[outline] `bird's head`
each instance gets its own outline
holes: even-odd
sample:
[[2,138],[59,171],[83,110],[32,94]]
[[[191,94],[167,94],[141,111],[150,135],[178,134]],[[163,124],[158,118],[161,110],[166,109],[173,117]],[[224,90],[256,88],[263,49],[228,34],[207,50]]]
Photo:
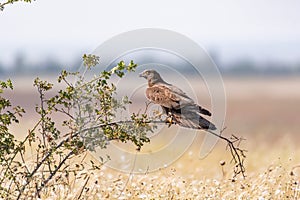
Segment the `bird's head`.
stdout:
[[161,77],[159,73],[156,71],[151,69],[149,70],[144,70],[141,74],[140,72],[139,76],[144,78],[148,80],[149,87],[150,86],[152,86],[154,84],[161,82],[161,83],[164,82]]
[[153,79],[161,79],[160,75],[157,71],[150,69],[148,70],[144,70],[141,74],[140,72],[139,76],[144,78],[148,80]]

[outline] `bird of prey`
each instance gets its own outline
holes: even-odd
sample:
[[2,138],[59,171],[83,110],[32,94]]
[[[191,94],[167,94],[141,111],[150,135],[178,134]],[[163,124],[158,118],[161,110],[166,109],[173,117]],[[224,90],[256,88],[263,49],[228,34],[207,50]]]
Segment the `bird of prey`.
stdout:
[[198,105],[185,93],[177,87],[168,83],[163,80],[158,72],[154,70],[144,70],[140,75],[140,77],[144,77],[148,82],[148,87],[146,90],[146,97],[152,102],[161,106],[163,110],[168,116],[167,121],[171,124],[177,124],[183,127],[197,129],[206,129],[215,130],[216,128],[214,124],[213,124],[200,115],[203,115],[211,116],[211,113],[207,110]]

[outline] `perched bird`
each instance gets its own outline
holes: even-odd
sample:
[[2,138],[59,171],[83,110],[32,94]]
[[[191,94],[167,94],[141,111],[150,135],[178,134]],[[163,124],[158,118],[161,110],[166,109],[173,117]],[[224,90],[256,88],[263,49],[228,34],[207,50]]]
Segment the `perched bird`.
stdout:
[[207,110],[198,105],[185,93],[179,88],[168,83],[163,80],[158,72],[154,70],[144,70],[140,75],[140,77],[144,77],[148,82],[148,87],[146,90],[146,97],[152,102],[161,106],[163,110],[167,115],[167,121],[171,124],[177,124],[184,127],[198,129],[207,129],[214,130],[216,129],[215,125],[210,122],[206,119],[201,116],[201,114],[211,116],[211,113]]

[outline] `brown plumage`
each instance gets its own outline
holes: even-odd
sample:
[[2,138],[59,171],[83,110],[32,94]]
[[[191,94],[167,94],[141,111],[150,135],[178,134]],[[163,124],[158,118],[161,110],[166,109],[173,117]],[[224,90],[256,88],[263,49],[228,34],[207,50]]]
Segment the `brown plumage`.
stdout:
[[200,129],[209,129],[214,130],[216,129],[215,125],[210,122],[206,119],[201,116],[201,114],[211,116],[211,113],[207,110],[198,105],[188,96],[179,88],[168,83],[164,81],[161,77],[159,73],[154,70],[144,70],[139,76],[148,79],[148,87],[146,90],[146,97],[152,102],[161,106],[165,113],[172,119],[171,123],[175,123],[181,126],[189,128]]

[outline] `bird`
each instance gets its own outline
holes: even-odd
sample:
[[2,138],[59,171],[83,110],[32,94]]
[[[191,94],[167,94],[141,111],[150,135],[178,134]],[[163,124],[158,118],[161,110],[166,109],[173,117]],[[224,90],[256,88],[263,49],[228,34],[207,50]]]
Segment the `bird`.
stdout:
[[167,116],[166,120],[169,124],[169,126],[172,124],[177,124],[182,127],[196,129],[213,130],[217,129],[215,125],[201,115],[211,116],[211,112],[195,103],[188,95],[179,88],[175,86],[164,81],[158,72],[152,69],[148,69],[139,74],[139,76],[145,78],[148,82],[148,86],[145,93],[148,100],[153,103],[160,105],[163,111]]

